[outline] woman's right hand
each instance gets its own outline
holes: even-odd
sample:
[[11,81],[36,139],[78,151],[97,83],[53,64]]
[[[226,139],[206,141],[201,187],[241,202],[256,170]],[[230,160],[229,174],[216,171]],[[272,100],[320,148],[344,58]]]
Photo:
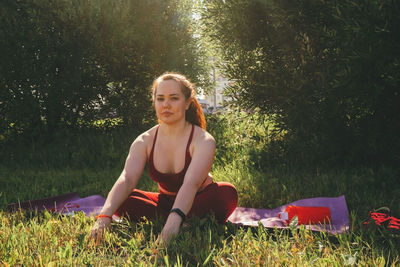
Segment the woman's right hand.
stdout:
[[102,240],[104,235],[104,231],[109,228],[110,228],[111,223],[111,219],[106,217],[100,217],[102,218],[98,218],[93,226],[89,235],[88,241],[90,241],[92,240],[97,244]]

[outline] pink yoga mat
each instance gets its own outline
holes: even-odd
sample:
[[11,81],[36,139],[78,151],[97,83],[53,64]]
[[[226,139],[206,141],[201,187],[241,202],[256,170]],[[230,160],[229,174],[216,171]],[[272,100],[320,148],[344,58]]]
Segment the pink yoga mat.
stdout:
[[264,227],[271,228],[288,228],[284,221],[278,218],[278,213],[284,211],[287,205],[302,206],[329,207],[331,214],[331,220],[329,225],[306,225],[305,228],[317,231],[326,231],[335,234],[341,233],[349,229],[349,214],[344,195],[332,198],[323,197],[303,199],[272,209],[261,209],[237,207],[228,219],[233,223],[248,226],[257,226],[260,222]]
[[[278,213],[284,210],[288,205],[301,206],[314,206],[329,207],[331,214],[331,221],[329,225],[307,225],[306,228],[316,231],[324,231],[336,234],[341,233],[349,229],[348,211],[344,195],[332,198],[323,197],[303,199],[272,209],[257,209],[253,208],[237,207],[227,220],[237,225],[252,226],[258,226],[260,222],[264,227],[271,228],[288,228],[284,221],[278,218]],[[88,216],[98,214],[105,202],[105,197],[98,195],[94,195],[81,199],[77,193],[70,193],[64,195],[42,199],[29,201],[21,203],[13,203],[8,205],[7,208],[11,212],[19,209],[28,210],[41,210],[45,209],[64,214],[72,214],[76,212],[82,211]]]
[[85,198],[81,198],[76,192],[63,195],[47,198],[35,200],[28,201],[20,203],[12,203],[7,206],[7,210],[14,211],[20,209],[31,211],[38,210],[38,211],[46,209],[51,211],[58,212],[63,214],[67,214],[81,211],[89,216],[93,214],[98,214],[103,206],[105,202],[105,198],[100,195],[93,195]]

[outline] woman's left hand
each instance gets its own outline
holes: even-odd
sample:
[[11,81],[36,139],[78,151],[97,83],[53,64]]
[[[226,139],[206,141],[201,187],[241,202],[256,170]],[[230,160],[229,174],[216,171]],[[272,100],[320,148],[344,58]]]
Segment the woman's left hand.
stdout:
[[161,232],[160,236],[158,237],[157,242],[159,244],[164,244],[168,245],[172,239],[178,235],[182,219],[178,214],[174,213],[170,213],[168,217],[167,221]]

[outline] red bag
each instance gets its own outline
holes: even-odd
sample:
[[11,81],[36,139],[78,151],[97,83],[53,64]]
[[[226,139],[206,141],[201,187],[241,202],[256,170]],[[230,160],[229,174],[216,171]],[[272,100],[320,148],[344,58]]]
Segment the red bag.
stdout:
[[300,206],[296,206],[290,205],[286,207],[285,211],[278,214],[279,218],[286,221],[288,225],[295,215],[298,219],[298,225],[305,224],[303,225],[314,224],[321,224],[328,223],[331,219],[331,213],[329,207],[318,207]]

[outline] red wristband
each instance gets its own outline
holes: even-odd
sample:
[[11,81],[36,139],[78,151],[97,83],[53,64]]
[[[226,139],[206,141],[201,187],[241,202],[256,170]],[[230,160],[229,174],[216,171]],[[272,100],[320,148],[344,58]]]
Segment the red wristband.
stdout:
[[108,218],[112,220],[112,217],[105,214],[100,214],[96,216],[96,219],[103,218]]

